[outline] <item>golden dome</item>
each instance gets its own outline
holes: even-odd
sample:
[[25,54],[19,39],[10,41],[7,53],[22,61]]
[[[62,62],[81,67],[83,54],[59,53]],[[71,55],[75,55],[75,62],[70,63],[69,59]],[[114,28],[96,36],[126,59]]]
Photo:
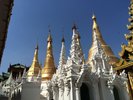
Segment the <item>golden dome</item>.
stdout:
[[54,63],[54,59],[52,51],[52,38],[50,34],[49,35],[47,41],[47,49],[46,56],[45,60],[44,67],[42,70],[42,78],[43,82],[45,80],[50,80],[55,72],[56,72],[55,64]]
[[38,59],[38,44],[37,47],[36,47],[33,59],[32,64],[28,71],[28,75],[27,73],[28,77],[36,76],[37,77],[39,72],[41,69]]
[[93,31],[92,40],[92,45],[89,51],[88,58],[87,64],[88,63],[92,60],[93,56],[93,55],[95,52],[96,45],[95,42],[95,38],[96,36],[99,42],[100,42],[103,49],[105,53],[109,58],[110,59],[109,63],[112,64],[116,64],[114,63],[118,62],[118,58],[116,58],[111,49],[105,42],[102,37],[101,33],[99,29],[99,26],[97,24],[95,15],[94,14],[92,18],[93,20],[93,24],[92,31],[93,29],[92,33]]

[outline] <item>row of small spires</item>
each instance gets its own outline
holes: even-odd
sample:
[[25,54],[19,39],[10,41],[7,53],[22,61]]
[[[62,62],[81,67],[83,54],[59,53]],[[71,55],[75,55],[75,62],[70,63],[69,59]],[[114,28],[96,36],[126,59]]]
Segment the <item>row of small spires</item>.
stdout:
[[[56,72],[56,68],[55,67],[53,54],[52,49],[52,39],[51,34],[49,34],[47,40],[47,51],[46,55],[45,62],[43,69],[41,69],[38,59],[38,44],[35,50],[33,61],[31,67],[29,69],[28,74],[27,72],[28,77],[37,76],[40,70],[43,72],[41,72],[42,74],[42,79],[45,80],[50,80],[55,72]],[[95,41],[94,38],[97,37],[100,42],[102,47],[105,52],[106,55],[110,57],[111,61],[111,63],[117,62],[115,61],[117,60],[109,46],[107,45],[103,39],[98,26],[97,24],[95,15],[94,14],[92,18],[93,20],[93,39],[92,46],[89,52],[88,59],[87,63],[89,63],[90,60],[92,60],[92,55],[94,52],[95,43],[93,42]],[[74,30],[76,35],[77,33],[77,37],[79,40],[80,42],[80,35],[79,35],[77,31],[76,33],[77,28],[75,24],[74,25],[72,28],[73,32]],[[62,39],[63,44],[65,41],[64,36]]]

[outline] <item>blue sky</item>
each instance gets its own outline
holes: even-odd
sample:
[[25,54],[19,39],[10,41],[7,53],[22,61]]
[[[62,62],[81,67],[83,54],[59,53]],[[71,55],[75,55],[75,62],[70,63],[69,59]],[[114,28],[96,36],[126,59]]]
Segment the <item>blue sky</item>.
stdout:
[[10,23],[8,31],[8,35],[4,52],[0,69],[0,73],[4,71],[6,71],[9,66],[9,64],[13,64],[20,63],[29,66],[31,65],[35,47],[38,41],[39,47],[39,60],[42,65],[44,65],[44,61],[46,52],[46,48],[47,42],[46,42],[48,34],[48,27],[50,24],[53,41],[53,50],[55,61],[56,67],[58,64],[58,62],[61,45],[61,39],[63,34],[64,34],[66,42],[66,49],[67,57],[69,54],[70,44],[71,42],[72,30],[71,30],[73,23],[76,23],[81,36],[81,43],[86,60],[87,58],[88,52],[91,45],[92,37],[92,20],[91,18],[94,12],[95,16],[96,15],[99,26],[104,39],[109,46],[111,47],[117,57],[121,49],[120,45],[124,42],[125,44],[127,43],[124,37],[124,34],[128,33],[126,26],[128,23],[128,19],[129,17],[128,12],[128,8],[130,1],[131,0],[14,0],[14,5],[13,9]]

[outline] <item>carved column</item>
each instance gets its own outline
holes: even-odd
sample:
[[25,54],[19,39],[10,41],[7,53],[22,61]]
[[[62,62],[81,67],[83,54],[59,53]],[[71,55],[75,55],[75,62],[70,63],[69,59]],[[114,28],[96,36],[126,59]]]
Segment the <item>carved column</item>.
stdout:
[[59,80],[58,84],[59,90],[59,100],[64,100],[64,85],[63,80]]
[[106,69],[105,66],[105,61],[106,60],[102,59],[103,67],[102,69]]
[[110,91],[110,98],[109,96],[110,100],[115,100],[114,97],[113,89],[114,87],[112,84],[112,82],[108,81],[107,86],[108,84],[108,88]]
[[52,99],[50,97],[50,92],[48,92],[47,100],[48,100]]
[[114,100],[113,89],[112,84],[109,84],[107,78],[106,80],[103,76],[103,78],[100,78],[99,81],[99,89],[100,93],[99,91],[100,97],[100,99],[103,100]]
[[70,100],[70,82],[68,81],[67,80],[64,84],[64,100]]
[[64,96],[64,100],[70,100],[70,88],[69,88],[65,86]]
[[58,89],[58,88],[59,87],[55,86],[53,88],[53,98],[54,100],[58,100],[59,95],[57,94],[59,94]]
[[70,82],[71,92],[70,90],[71,96],[71,100],[74,100],[74,88],[73,84],[73,80],[72,78]]
[[63,94],[64,90],[64,89],[60,87],[59,88],[59,100],[64,100],[64,92]]
[[94,100],[100,100],[99,92],[98,83],[99,82],[95,81],[91,84],[93,84],[93,96]]
[[80,88],[76,87],[76,100],[81,100],[80,93]]
[[127,88],[128,90],[128,84],[127,83],[128,79],[127,78],[127,73],[126,75],[125,70],[124,70],[120,73],[119,82],[121,85],[121,89],[120,87],[121,91],[121,94],[120,94],[122,98],[120,99],[123,100],[130,100],[130,98]]
[[121,96],[122,98],[120,99],[125,100],[130,100],[129,94],[127,88],[128,90],[126,82],[122,84],[121,91]]
[[46,91],[47,89],[48,94],[47,92],[47,100],[49,100],[53,99],[53,93],[52,86],[49,82],[47,85]]

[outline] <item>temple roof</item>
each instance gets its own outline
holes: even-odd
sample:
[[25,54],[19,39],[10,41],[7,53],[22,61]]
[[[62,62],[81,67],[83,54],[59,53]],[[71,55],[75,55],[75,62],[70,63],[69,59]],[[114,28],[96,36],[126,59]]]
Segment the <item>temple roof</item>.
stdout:
[[17,64],[13,64],[11,65],[10,63],[8,70],[8,72],[15,72],[13,71],[17,72],[19,71],[23,72],[23,71],[26,67],[26,71],[27,70],[30,68],[22,64],[18,63]]
[[4,79],[2,75],[0,75],[0,81],[3,81]]
[[117,68],[114,69],[118,70],[128,68],[132,66],[133,66],[133,11],[132,13],[133,9],[133,0],[131,0],[130,6],[129,9],[129,16],[130,14],[129,22],[130,22],[128,26],[127,24],[127,30],[128,28],[129,32],[128,34],[125,34],[125,39],[126,39],[128,43],[126,46],[126,44],[122,44],[121,47],[121,51],[119,52],[120,60],[118,63],[116,63]]
[[59,62],[58,68],[63,67],[64,64],[66,64],[66,55],[65,44],[65,40],[63,36],[61,43],[62,41],[62,45],[60,53]]
[[10,65],[10,67],[15,68],[23,68],[27,67],[23,65],[18,63],[19,64]]

